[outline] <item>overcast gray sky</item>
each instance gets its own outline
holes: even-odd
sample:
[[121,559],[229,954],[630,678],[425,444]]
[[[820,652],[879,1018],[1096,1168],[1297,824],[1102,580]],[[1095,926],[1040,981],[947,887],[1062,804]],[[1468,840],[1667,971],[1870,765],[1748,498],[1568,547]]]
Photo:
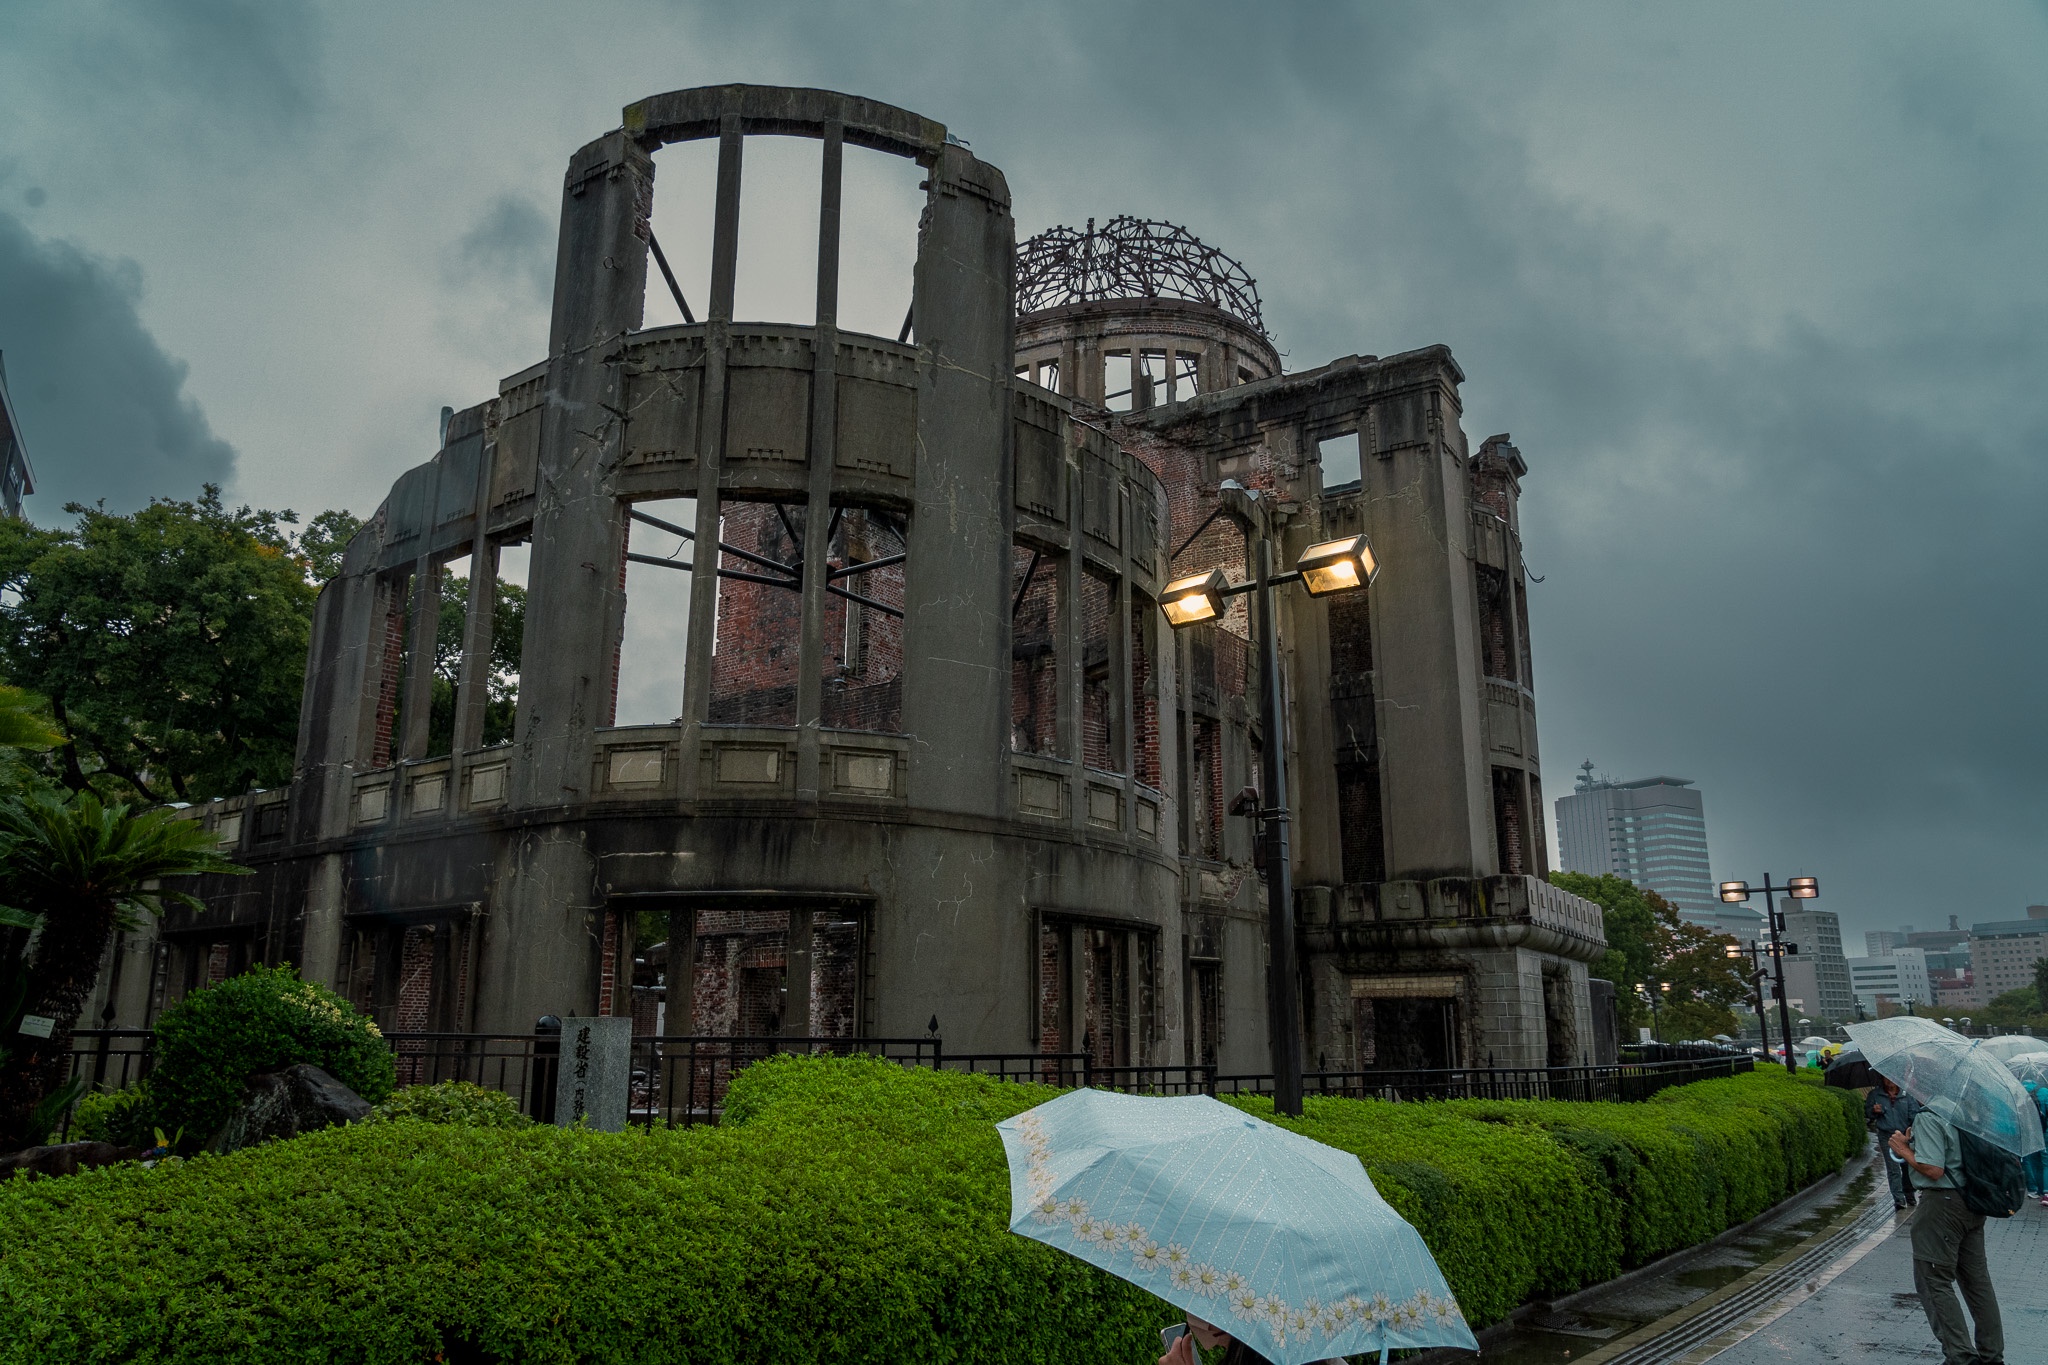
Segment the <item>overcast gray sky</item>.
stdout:
[[[334,4],[15,0],[0,17],[0,347],[41,481],[32,514],[57,522],[63,500],[189,496],[208,478],[259,505],[371,510],[396,474],[430,454],[439,407],[475,403],[544,352],[556,202],[566,157],[646,93],[725,81],[817,85],[868,94],[938,118],[1009,175],[1021,233],[1121,212],[1178,220],[1251,268],[1290,368],[1446,342],[1466,369],[1467,433],[1512,432],[1531,467],[1524,494],[1542,735],[1553,797],[1584,757],[1621,779],[1669,772],[1702,786],[1717,877],[1816,874],[1857,952],[1863,928],[2015,917],[2048,896],[2042,517],[2048,470],[2048,10],[2039,5],[1021,5]],[[687,163],[663,161],[657,203],[688,251]],[[749,154],[750,186],[801,200],[800,149],[778,163]],[[875,174],[858,204],[876,226],[896,221],[905,187]],[[895,308],[887,242],[876,246],[869,309]],[[788,293],[769,259],[752,276],[765,307]]]

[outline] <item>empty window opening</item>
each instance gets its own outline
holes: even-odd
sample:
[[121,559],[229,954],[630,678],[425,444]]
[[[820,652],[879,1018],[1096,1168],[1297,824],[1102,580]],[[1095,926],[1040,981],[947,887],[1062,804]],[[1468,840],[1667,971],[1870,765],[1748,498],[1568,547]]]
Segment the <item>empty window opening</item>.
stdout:
[[1115,589],[1109,581],[1091,572],[1082,574],[1082,601],[1080,610],[1083,678],[1082,733],[1084,763],[1102,771],[1124,772],[1120,719],[1122,680],[1117,674],[1110,643]]
[[1320,441],[1318,446],[1323,486],[1328,489],[1357,482],[1361,475],[1358,435],[1350,434]]
[[1361,1067],[1379,1070],[1440,1070],[1458,1066],[1456,998],[1451,996],[1355,995],[1354,1027]]
[[769,320],[810,324],[815,320],[822,143],[809,137],[751,136],[745,140],[734,310],[734,320]]
[[1054,756],[1058,753],[1057,711],[1061,620],[1059,609],[1059,587],[1063,572],[1062,558],[1021,545],[1013,547],[1012,582],[1012,652],[1011,733],[1014,752]]
[[896,732],[901,730],[904,595],[906,566],[905,523],[894,513],[852,507],[836,509],[828,528],[828,588],[824,606],[824,680],[821,698],[822,723],[828,727],[873,732]]
[[1144,350],[1139,353],[1139,361],[1132,407],[1140,410],[1171,402],[1172,385],[1167,352],[1163,350]]
[[1034,381],[1050,391],[1060,392],[1060,369],[1058,360],[1048,360],[1036,364]]
[[1336,765],[1341,870],[1344,882],[1374,884],[1386,880],[1384,823],[1380,768],[1376,758],[1364,761],[1345,759]]
[[450,755],[453,745],[456,694],[459,681],[467,622],[471,556],[466,554],[445,561],[439,568],[440,581],[430,696],[429,729],[425,757],[433,758]]
[[1194,397],[1199,391],[1199,379],[1201,358],[1200,353],[1176,352],[1172,368],[1172,387],[1167,401],[1178,402]]
[[1134,406],[1133,397],[1134,376],[1132,356],[1130,352],[1106,352],[1104,358],[1104,406],[1111,411],[1132,411]]
[[[702,322],[707,313],[715,216],[716,168],[720,141],[713,138],[670,144],[652,153],[656,169],[651,227],[695,321]],[[681,324],[686,320],[650,251],[642,325],[648,328]]]
[[802,506],[732,500],[722,508],[719,576],[709,718],[713,723],[764,726],[795,725],[801,642]]
[[1160,1036],[1158,935],[1137,926],[1108,926],[1049,919],[1040,924],[1037,984],[1038,1045],[1042,1053],[1084,1053],[1093,1067],[1120,1067],[1146,1064]]
[[480,742],[485,747],[511,742],[514,736],[519,689],[531,548],[527,542],[497,545],[497,569],[495,577],[491,641]]
[[902,333],[911,305],[920,221],[928,196],[920,187],[926,172],[913,160],[867,148],[846,146],[843,155],[838,324],[843,329],[894,339]]
[[695,530],[696,499],[662,499],[633,503],[625,528],[628,554],[625,577],[626,604],[615,687],[614,725],[667,724],[680,714],[688,655],[688,631],[692,585],[693,541],[679,532]]
[[1156,674],[1153,664],[1155,638],[1160,617],[1155,603],[1135,593],[1132,598],[1129,651],[1131,666],[1133,752],[1133,774],[1138,782],[1155,790],[1161,787],[1159,743],[1159,703]]

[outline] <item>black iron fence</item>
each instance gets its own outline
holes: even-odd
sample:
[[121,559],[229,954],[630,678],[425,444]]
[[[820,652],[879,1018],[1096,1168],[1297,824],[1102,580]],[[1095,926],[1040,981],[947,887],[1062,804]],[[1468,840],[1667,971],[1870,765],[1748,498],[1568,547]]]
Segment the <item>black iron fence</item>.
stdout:
[[[775,1055],[871,1055],[909,1067],[927,1067],[1012,1081],[1167,1095],[1230,1095],[1271,1093],[1271,1074],[1222,1074],[1201,1064],[1101,1065],[1083,1053],[946,1053],[940,1038],[888,1039],[638,1036],[631,1041],[629,1121],[646,1126],[686,1126],[719,1121],[733,1077],[754,1062]],[[1720,1054],[1599,1066],[1306,1072],[1304,1094],[1403,1101],[1473,1099],[1644,1100],[1667,1087],[1752,1071],[1754,1057]],[[559,1039],[556,1033],[483,1034],[388,1033],[401,1086],[462,1080],[508,1094],[534,1119],[553,1121]],[[148,1030],[80,1030],[74,1034],[69,1074],[89,1076],[96,1091],[126,1088],[147,1076],[151,1061]]]

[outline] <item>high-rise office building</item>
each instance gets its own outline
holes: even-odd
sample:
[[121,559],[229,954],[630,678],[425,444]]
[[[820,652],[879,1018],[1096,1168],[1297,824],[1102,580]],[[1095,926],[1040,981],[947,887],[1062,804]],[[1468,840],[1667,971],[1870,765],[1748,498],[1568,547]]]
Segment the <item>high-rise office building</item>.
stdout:
[[1866,958],[1881,958],[1891,956],[1895,949],[1905,942],[1905,933],[1894,931],[1866,931],[1865,936]]
[[1745,941],[1760,936],[1762,915],[1744,905],[1728,905],[1717,899],[1710,874],[1702,797],[1688,779],[1660,776],[1623,783],[1593,775],[1591,762],[1584,764],[1574,792],[1555,801],[1562,866],[1571,871],[1619,876],[1654,891],[1676,905],[1684,919]]
[[1802,902],[1788,898],[1779,903],[1784,917],[1782,940],[1797,945],[1798,952],[1784,957],[1787,996],[1794,1008],[1814,1017],[1837,1021],[1853,1018],[1855,990],[1849,964],[1842,951],[1838,916],[1833,912],[1802,907]]
[[1891,953],[1846,960],[1856,998],[1869,1017],[1882,1017],[1893,1009],[1903,1009],[1910,1005],[1923,1006],[1932,1003],[1934,995],[1928,972],[1924,950],[1898,945]]
[[2035,965],[2048,955],[2048,906],[2027,906],[2027,919],[1974,924],[1970,944],[1977,998],[1972,1003],[1984,1004],[2002,993],[2035,985]]

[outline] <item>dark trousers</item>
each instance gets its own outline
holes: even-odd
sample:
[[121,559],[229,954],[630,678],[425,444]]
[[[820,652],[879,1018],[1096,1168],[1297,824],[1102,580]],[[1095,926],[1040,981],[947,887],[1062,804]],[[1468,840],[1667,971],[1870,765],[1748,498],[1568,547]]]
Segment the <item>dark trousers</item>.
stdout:
[[1916,1194],[1910,1183],[1908,1167],[1888,1150],[1889,1134],[1880,1130],[1878,1137],[1891,1192],[1895,1206],[1915,1204]]
[[[1985,1257],[1984,1216],[1969,1210],[1956,1190],[1922,1188],[1911,1226],[1915,1286],[1932,1330],[1942,1348],[1946,1365],[1992,1365],[2003,1360],[2003,1328]],[[1967,1321],[1955,1290],[1959,1286],[1970,1315]],[[1973,1349],[1969,1321],[1975,1323],[1975,1344]]]

